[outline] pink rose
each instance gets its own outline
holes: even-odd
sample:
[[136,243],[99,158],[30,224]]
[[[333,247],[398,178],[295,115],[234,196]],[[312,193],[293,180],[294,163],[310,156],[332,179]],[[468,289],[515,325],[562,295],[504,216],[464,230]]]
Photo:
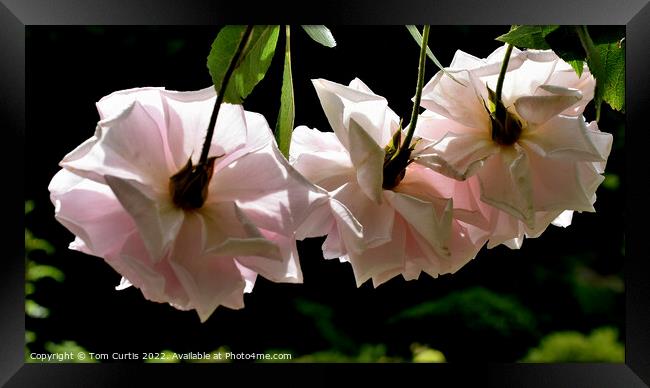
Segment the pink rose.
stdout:
[[593,96],[595,82],[586,65],[581,77],[577,76],[572,68],[550,51],[525,51],[513,50],[503,86],[502,100],[518,131],[511,139],[494,139],[489,111],[488,87],[495,90],[504,54],[504,47],[498,49],[486,59],[479,59],[461,51],[457,52],[448,70],[462,85],[440,72],[423,88],[422,105],[428,110],[420,118],[416,135],[423,139],[415,150],[421,155],[416,162],[477,187],[484,215],[490,220],[492,231],[488,247],[504,243],[513,248],[520,247],[524,237],[538,237],[551,222],[565,227],[571,223],[571,211],[594,211],[595,191],[604,178],[602,174],[611,149],[612,135],[599,131],[596,122],[586,123],[582,111]]
[[66,156],[60,164],[63,168],[53,179],[49,187],[57,219],[77,237],[70,248],[103,258],[125,278],[118,289],[132,284],[141,290],[146,298],[158,302],[167,302],[180,309],[195,309],[204,322],[219,305],[235,309],[243,307],[243,292],[251,292],[257,273],[274,282],[303,282],[296,249],[294,232],[306,219],[312,210],[327,203],[327,196],[290,167],[278,150],[266,121],[262,115],[246,111],[239,105],[222,104],[208,156],[217,156],[205,203],[199,209],[185,210],[176,206],[170,195],[170,177],[179,171],[190,158],[197,163],[216,96],[214,87],[194,92],[176,92],[158,88],[141,88],[115,92],[96,103],[101,117],[94,135]]
[[334,133],[325,133],[302,126],[295,129],[292,139],[290,158],[294,167],[312,182],[330,193],[334,217],[323,216],[321,234],[327,234],[323,249],[325,258],[337,258],[351,263],[358,286],[370,278],[376,286],[400,274],[407,280],[416,279],[422,271],[434,276],[454,272],[474,257],[487,239],[487,232],[473,225],[483,216],[478,212],[456,206],[456,200],[470,207],[475,198],[454,180],[418,165],[409,166],[401,183],[389,191],[382,188],[385,147],[399,127],[398,116],[388,108],[386,99],[375,94],[357,78],[347,86],[320,79],[313,81],[320,100]]

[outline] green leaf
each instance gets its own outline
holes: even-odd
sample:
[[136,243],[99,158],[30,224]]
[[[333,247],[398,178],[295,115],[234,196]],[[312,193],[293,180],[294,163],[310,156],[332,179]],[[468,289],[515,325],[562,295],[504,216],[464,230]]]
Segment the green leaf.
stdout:
[[600,45],[610,43],[619,43],[624,40],[625,32],[625,26],[609,25],[604,26],[602,25],[594,25],[588,27],[588,32],[593,41],[597,46]]
[[545,26],[535,25],[537,26],[513,26],[510,32],[497,38],[497,40],[512,44],[521,48],[544,49],[551,49],[562,59],[571,65],[578,75],[581,76],[583,69],[583,65],[585,58],[585,52],[581,44],[578,36],[573,26],[553,26],[549,25]]
[[550,47],[544,37],[559,27],[556,25],[520,25],[518,26],[513,26],[509,32],[496,38],[496,40],[506,43],[508,43],[520,48],[543,49],[549,49]]
[[336,42],[330,30],[326,26],[322,25],[303,25],[301,26],[308,35],[315,41],[319,43],[324,46],[332,48],[336,46]]
[[624,110],[625,85],[625,68],[624,29],[618,26],[591,26],[588,32],[586,27],[576,26],[561,26],[550,33],[544,38],[558,56],[569,63],[580,77],[581,76],[584,62],[588,63],[590,71],[597,81],[595,101],[597,113],[599,115],[601,102],[605,101],[615,110]]
[[562,59],[570,63],[572,61],[584,61],[586,56],[578,35],[574,26],[561,26],[546,35],[545,40],[553,51]]
[[597,46],[601,59],[604,72],[601,76],[602,81],[598,87],[601,89],[603,100],[609,104],[614,109],[620,111],[624,111],[625,107],[625,47],[624,40],[619,46],[619,42],[614,42],[605,44],[601,44]]
[[576,73],[579,78],[581,77],[584,67],[584,61],[582,60],[570,60],[566,62],[569,63]]
[[598,44],[593,40],[585,26],[576,26],[575,30],[587,55],[587,62],[591,72],[597,80],[595,99],[597,121],[600,116],[600,108],[603,101],[607,102],[614,110],[624,110],[625,96],[625,48],[624,41],[621,36],[618,40],[612,34],[607,31],[599,31],[597,40]]
[[[432,60],[434,64],[448,76],[456,82],[462,85],[462,83],[457,80],[449,73],[445,69],[439,61],[434,55],[430,48],[427,45],[426,52],[427,56]],[[406,25],[407,29],[413,38],[418,44],[421,48],[422,46],[423,38],[416,26],[412,25]]]
[[[224,102],[228,103],[239,104],[251,93],[254,88],[264,77],[272,60],[275,50],[279,33],[279,26],[254,26],[253,30],[235,67],[224,94]],[[247,26],[226,26],[219,33],[213,43],[207,61],[207,65],[216,90],[220,91],[226,73],[237,52]]]
[[295,114],[295,107],[292,76],[290,44],[290,28],[288,24],[286,27],[286,40],[283,79],[281,94],[281,104],[275,130],[275,135],[278,146],[280,150],[287,159],[289,158],[289,153],[291,137],[293,129]]

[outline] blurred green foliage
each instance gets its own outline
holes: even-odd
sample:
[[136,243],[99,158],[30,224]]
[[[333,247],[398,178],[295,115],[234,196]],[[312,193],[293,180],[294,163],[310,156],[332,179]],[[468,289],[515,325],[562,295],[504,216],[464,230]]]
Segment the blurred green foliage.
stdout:
[[33,318],[47,318],[50,313],[48,308],[42,306],[30,299],[26,299],[25,304],[25,311],[27,315]]
[[[25,292],[26,296],[33,295],[36,289],[36,284],[39,280],[49,278],[61,283],[64,278],[64,274],[58,269],[52,266],[38,264],[32,260],[30,256],[37,251],[41,251],[47,255],[52,255],[55,251],[53,246],[45,240],[35,237],[29,229],[25,228],[25,272],[26,276],[25,283]],[[49,309],[40,305],[30,297],[25,299],[25,311],[28,316],[34,318],[47,318],[49,315]],[[33,201],[25,201],[25,216],[33,211],[35,205]]]
[[[523,362],[569,362],[573,361],[610,362],[624,362],[624,347],[617,340],[618,332],[615,328],[605,327],[594,330],[588,337],[576,331],[554,332],[542,338],[537,347],[531,348],[540,337],[535,316],[514,297],[503,295],[481,287],[473,287],[468,289],[452,292],[443,297],[416,305],[402,311],[387,322],[387,327],[400,327],[406,334],[404,341],[414,338],[427,343],[411,342],[408,353],[401,352],[398,347],[383,343],[371,344],[358,344],[344,332],[342,326],[335,323],[335,310],[323,304],[303,299],[296,300],[295,305],[298,313],[311,318],[318,334],[328,342],[331,348],[295,356],[290,360],[269,360],[257,362],[337,363],[371,363],[394,362],[439,363],[447,361],[446,353],[458,358],[455,341],[471,341],[475,344],[477,358],[488,360],[496,354],[519,354]],[[586,314],[592,314],[598,310],[596,306],[606,292],[622,293],[622,282],[615,276],[603,277],[583,266],[576,266],[571,279]],[[181,360],[171,357],[174,353],[166,349],[166,360],[148,360],[144,362],[178,362],[197,363],[232,362],[226,358],[205,360]],[[281,353],[295,354],[289,349],[273,349],[264,352],[268,354]],[[212,352],[225,354],[231,351],[229,347],[223,346]],[[611,307],[604,303],[606,309]]]
[[594,330],[587,336],[581,333],[573,331],[556,332],[545,336],[538,347],[532,349],[522,361],[525,362],[624,362],[624,348],[622,344],[617,341],[618,333],[616,329],[609,327],[603,327]]
[[26,270],[26,279],[31,282],[34,282],[46,278],[50,278],[58,282],[62,282],[65,278],[64,273],[55,267],[47,265],[39,265],[29,260]]
[[[534,310],[522,304],[518,298],[483,287],[472,287],[447,293],[440,297],[417,304],[398,312],[385,322],[377,324],[400,333],[398,342],[360,343],[346,331],[350,328],[337,321],[336,309],[330,305],[306,299],[297,299],[294,304],[295,314],[306,318],[325,345],[322,350],[298,354],[291,349],[267,349],[266,354],[285,353],[294,355],[292,360],[268,360],[259,362],[340,363],[408,362],[444,362],[456,359],[519,359],[525,362],[568,362],[572,361],[619,362],[624,361],[624,347],[617,340],[618,332],[615,328],[605,327],[595,330],[588,336],[576,331],[555,331],[541,339],[538,307]],[[561,285],[572,291],[576,305],[585,317],[597,316],[606,317],[615,307],[624,290],[622,278],[617,274],[603,275],[591,268],[588,255],[565,257],[560,267],[536,266],[533,272],[537,283]],[[30,256],[49,257],[56,251],[50,243],[33,235],[29,230],[25,229],[26,300],[25,311],[28,317],[43,320],[49,317],[50,309],[37,303],[37,289],[41,282],[63,283],[65,276],[59,268],[34,261]],[[51,342],[39,337],[35,330],[27,330],[25,336],[25,361],[30,362],[47,362],[31,359],[28,354],[36,349],[52,354],[68,353],[89,355],[88,351],[74,341]],[[143,360],[147,363],[189,363],[232,362],[224,357],[220,359],[180,360],[172,350],[162,350],[165,357]],[[458,354],[465,349],[456,345],[461,342],[474,344],[473,355]],[[89,357],[80,360],[76,357],[62,362],[99,362]],[[222,346],[210,353],[228,354],[230,347]],[[618,178],[610,178],[610,190],[618,190]],[[28,200],[25,204],[25,215],[34,209],[34,203]]]
[[[40,250],[47,256],[52,255],[55,251],[54,247],[48,241],[35,237],[29,229],[25,228],[25,313],[29,318],[44,319],[50,317],[50,309],[39,304],[34,298],[39,283],[45,279],[50,279],[61,284],[65,278],[64,273],[56,267],[35,262],[31,255]],[[75,355],[74,357],[66,358],[63,362],[72,363],[93,363],[98,362],[89,357],[89,352],[74,341],[65,341],[58,343],[47,341],[42,344],[43,350],[53,355],[66,353]],[[31,330],[25,330],[25,362],[48,362],[30,358],[34,346],[40,352],[36,343],[39,339],[36,332]],[[25,216],[32,212],[35,206],[33,201],[25,201]],[[79,353],[83,353],[85,357],[78,358]],[[61,362],[55,358],[51,362]]]
[[[468,289],[452,292],[438,299],[425,302],[406,309],[389,320],[388,324],[404,333],[406,342],[424,341],[439,349],[452,360],[463,355],[458,354],[459,350],[455,343],[464,342],[474,343],[476,347],[472,358],[494,359],[495,355],[499,358],[508,358],[526,350],[529,345],[535,342],[538,336],[537,323],[534,315],[514,297],[502,295],[481,287],[473,287]],[[502,345],[509,342],[508,346]]]
[[295,305],[298,313],[311,318],[314,325],[319,333],[335,350],[348,354],[353,354],[356,350],[356,343],[339,328],[333,320],[334,315],[334,311],[332,307],[312,301],[301,299],[297,299]]
[[443,353],[438,350],[431,348],[427,346],[416,343],[411,345],[411,349],[413,353],[413,362],[424,363],[442,363],[447,361]]
[[389,321],[393,323],[403,321],[439,319],[450,316],[463,321],[467,329],[478,331],[486,330],[493,331],[501,335],[507,335],[513,331],[521,331],[534,332],[536,323],[532,314],[514,298],[500,295],[484,288],[477,287],[452,293],[437,300],[430,301],[414,306],[403,311]]
[[588,267],[580,265],[575,267],[574,271],[573,292],[575,297],[584,313],[588,315],[606,315],[614,309],[617,297],[622,295],[624,291],[624,285],[622,279],[617,276],[603,276]]

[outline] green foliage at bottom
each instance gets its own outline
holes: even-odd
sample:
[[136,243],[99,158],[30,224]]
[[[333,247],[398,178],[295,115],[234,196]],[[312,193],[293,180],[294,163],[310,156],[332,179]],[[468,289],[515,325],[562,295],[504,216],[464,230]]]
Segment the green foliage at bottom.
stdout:
[[390,357],[386,355],[386,346],[382,344],[372,345],[366,344],[361,346],[357,355],[349,355],[333,350],[323,351],[301,356],[291,361],[298,362],[313,362],[342,363],[352,363],[356,362],[361,363],[384,362],[400,362],[405,360],[394,357]]
[[528,362],[624,362],[624,346],[617,341],[618,333],[616,329],[609,327],[604,327],[593,330],[588,336],[581,333],[572,331],[558,332],[550,334],[543,338],[539,346],[530,350],[529,354],[521,361]]
[[[393,330],[398,330],[402,335],[402,342],[422,341],[442,351],[449,360],[471,357],[477,360],[508,360],[521,358],[528,348],[536,343],[539,337],[535,316],[514,297],[503,295],[481,287],[476,287],[453,292],[435,300],[427,301],[404,310],[388,321]],[[474,343],[472,354],[468,354],[458,344]]]
[[413,354],[412,362],[423,363],[443,363],[447,361],[443,353],[438,350],[419,344],[415,343],[411,345],[411,350]]
[[[65,280],[65,274],[56,267],[35,262],[30,256],[38,250],[48,256],[54,254],[55,250],[51,243],[35,236],[29,229],[25,228],[25,313],[27,317],[37,319],[47,319],[50,315],[50,309],[38,303],[33,297],[37,290],[37,285],[46,279],[61,283]],[[45,351],[35,351],[38,336],[36,332],[26,329],[25,336],[25,362],[30,363],[97,363],[98,361],[90,357],[90,353],[75,341],[65,341],[58,343],[47,341],[42,345]],[[25,215],[31,213],[35,206],[34,201],[25,201]]]

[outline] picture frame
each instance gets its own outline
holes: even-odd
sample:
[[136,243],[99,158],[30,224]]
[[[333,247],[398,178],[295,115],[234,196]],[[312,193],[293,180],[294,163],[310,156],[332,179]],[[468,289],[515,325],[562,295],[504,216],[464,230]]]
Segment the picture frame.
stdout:
[[[52,2],[41,0],[2,0],[0,4],[0,52],[4,53],[0,78],[0,123],[8,145],[3,154],[6,182],[10,182],[5,212],[8,227],[3,234],[4,246],[8,247],[0,283],[1,337],[0,344],[0,382],[8,387],[67,386],[109,386],[156,382],[182,383],[200,378],[211,382],[253,373],[268,381],[288,383],[287,376],[305,375],[305,379],[292,378],[292,383],[306,384],[318,374],[319,383],[337,381],[354,373],[361,382],[394,380],[402,382],[415,377],[426,378],[432,384],[469,386],[528,387],[566,386],[575,387],[642,387],[650,384],[650,264],[644,254],[644,221],[649,210],[639,202],[648,197],[644,183],[649,174],[644,168],[642,156],[649,137],[642,116],[650,103],[650,44],[650,6],[646,0],[633,0],[617,2],[598,1],[500,2],[498,6],[490,2],[405,0],[376,3],[368,0],[351,3],[336,1],[313,6],[308,3],[282,6],[274,1],[258,4],[235,2],[181,1],[86,1],[81,4],[71,0]],[[19,242],[20,226],[24,224],[22,188],[27,178],[21,166],[21,158],[35,158],[25,146],[25,66],[25,27],[31,25],[64,25],[155,24],[160,25],[266,23],[271,21],[285,23],[362,24],[616,24],[626,26],[626,141],[628,185],[625,208],[626,257],[625,262],[626,316],[625,364],[572,363],[568,364],[495,364],[473,365],[444,364],[348,365],[241,364],[227,365],[158,365],[111,364],[89,365],[63,364],[24,364],[24,248]]]

